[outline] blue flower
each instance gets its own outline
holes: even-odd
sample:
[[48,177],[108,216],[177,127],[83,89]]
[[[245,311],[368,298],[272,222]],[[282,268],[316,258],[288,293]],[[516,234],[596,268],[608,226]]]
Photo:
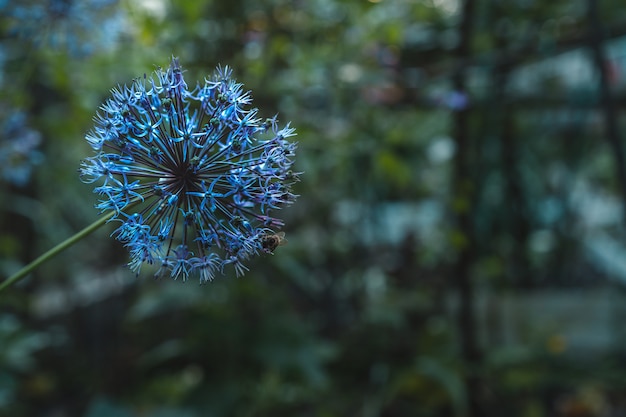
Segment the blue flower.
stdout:
[[26,117],[24,113],[20,111],[12,111],[5,114],[0,122],[0,177],[6,182],[19,187],[25,186],[30,179],[33,167],[41,163],[44,157],[38,149],[41,139],[40,133],[27,125]]
[[289,124],[279,129],[276,117],[263,121],[257,117],[257,110],[249,108],[253,98],[232,77],[232,69],[219,67],[213,77],[189,90],[178,61],[175,57],[167,70],[158,69],[152,78],[145,77],[135,80],[131,86],[117,86],[96,116],[94,128],[85,138],[98,154],[83,161],[80,171],[83,181],[89,183],[102,181],[93,191],[102,197],[95,207],[103,211],[113,211],[115,220],[122,223],[113,235],[127,246],[131,255],[130,268],[138,274],[143,264],[158,264],[157,277],[168,274],[173,278],[187,279],[191,275],[198,276],[201,282],[212,280],[216,271],[223,272],[225,265],[231,265],[239,276],[247,269],[244,264],[250,257],[273,250],[275,246],[267,246],[267,241],[284,223],[273,216],[276,210],[295,201],[290,187],[298,178],[291,170],[296,144],[286,140],[295,133]]

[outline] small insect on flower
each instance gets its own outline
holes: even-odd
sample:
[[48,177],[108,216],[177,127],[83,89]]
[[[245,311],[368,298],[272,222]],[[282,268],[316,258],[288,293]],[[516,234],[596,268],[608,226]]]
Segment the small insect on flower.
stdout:
[[142,77],[131,85],[113,89],[111,98],[103,104],[95,118],[95,127],[85,138],[98,154],[83,161],[80,171],[84,183],[103,182],[93,190],[103,198],[95,206],[102,211],[113,211],[113,219],[122,223],[112,234],[128,247],[131,255],[130,268],[138,274],[143,264],[158,264],[157,277],[168,274],[173,278],[187,279],[191,275],[199,276],[201,282],[212,280],[216,271],[223,272],[225,267],[233,268],[238,276],[248,269],[243,263],[255,255],[271,252],[284,241],[284,233],[275,231],[284,224],[273,213],[296,199],[290,188],[299,176],[291,170],[296,145],[286,139],[296,133],[288,124],[280,129],[276,117],[262,121],[257,116],[257,109],[249,108],[252,101],[250,93],[243,90],[243,85],[232,80],[232,69],[219,67],[214,75],[192,89],[188,87],[177,59],[173,58],[167,70],[157,70],[154,78]]
[[282,246],[287,244],[287,240],[285,238],[285,232],[282,231],[275,234],[270,234],[262,236],[261,242],[263,250],[267,253],[273,253],[278,246]]

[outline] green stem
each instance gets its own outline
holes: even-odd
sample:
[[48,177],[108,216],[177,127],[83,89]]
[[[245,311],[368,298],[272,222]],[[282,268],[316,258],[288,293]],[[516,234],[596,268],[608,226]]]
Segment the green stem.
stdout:
[[16,273],[4,281],[0,283],[0,292],[14,283],[23,278],[42,264],[90,234],[102,226],[115,215],[115,211],[113,211],[99,219],[76,234],[72,236],[48,251],[40,256],[29,264],[24,267]]

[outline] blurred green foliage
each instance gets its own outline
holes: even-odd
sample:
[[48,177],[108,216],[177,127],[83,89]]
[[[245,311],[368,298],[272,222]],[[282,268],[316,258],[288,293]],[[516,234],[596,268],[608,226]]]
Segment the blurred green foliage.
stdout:
[[[83,138],[109,89],[167,64],[172,55],[179,57],[188,81],[200,80],[219,64],[233,66],[236,78],[250,90],[263,118],[277,113],[297,128],[299,146],[296,167],[305,173],[296,187],[298,202],[283,212],[289,244],[252,262],[246,277],[220,277],[210,285],[152,280],[148,274],[135,278],[124,266],[128,256],[107,227],[51,261],[22,283],[0,295],[0,416],[477,416],[471,402],[479,403],[483,416],[618,416],[626,412],[626,382],[623,319],[623,197],[615,151],[607,139],[598,71],[589,52],[589,1],[472,1],[472,33],[463,33],[464,0],[254,0],[208,1],[127,0],[115,5],[122,14],[112,46],[78,56],[63,48],[38,45],[16,34],[8,2],[0,2],[0,103],[27,113],[30,126],[41,132],[44,162],[36,167],[27,188],[0,183],[0,276],[4,277],[97,218],[92,188],[77,179],[78,162],[92,151]],[[616,0],[598,5],[613,100],[622,107],[626,83],[625,8]],[[548,329],[561,294],[597,294],[592,290],[608,287],[613,299],[599,293],[607,312],[600,321],[574,328],[583,341],[575,344],[564,321]],[[553,304],[527,308],[527,296],[544,290],[556,295]],[[460,144],[454,131],[460,117],[466,117],[468,143]],[[610,340],[595,350],[587,345],[608,325]],[[574,320],[595,313],[582,305],[564,312]],[[467,273],[472,292],[466,301],[456,272]],[[472,334],[479,354],[470,361],[463,351]],[[470,303],[469,329],[457,312],[464,301]],[[459,40],[468,35],[469,56],[459,60]],[[455,91],[453,77],[464,76],[466,91]],[[52,33],[56,20],[41,22],[42,29]]]

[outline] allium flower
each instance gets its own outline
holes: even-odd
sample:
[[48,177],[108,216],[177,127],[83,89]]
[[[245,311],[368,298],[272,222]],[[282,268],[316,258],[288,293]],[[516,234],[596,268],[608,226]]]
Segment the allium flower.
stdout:
[[29,127],[26,122],[26,117],[24,113],[19,111],[13,111],[4,116],[0,123],[0,177],[5,181],[16,186],[21,187],[26,185],[30,179],[33,167],[38,164],[43,160],[43,155],[37,149],[41,141],[41,136],[39,132]]
[[8,2],[4,7],[3,14],[10,18],[8,25],[10,32],[33,42],[38,46],[42,46],[65,50],[74,55],[89,55],[98,50],[110,49],[114,44],[124,28],[123,15],[119,6],[119,0],[21,0]]
[[296,199],[289,188],[298,178],[290,169],[296,145],[286,140],[295,133],[288,125],[279,129],[276,117],[262,121],[257,116],[257,110],[248,108],[252,101],[250,93],[243,90],[243,86],[232,79],[230,67],[218,68],[213,77],[191,89],[187,87],[179,61],[174,58],[167,70],[157,69],[154,77],[137,79],[132,85],[115,88],[95,118],[95,128],[85,137],[98,154],[84,160],[80,170],[83,181],[90,183],[103,178],[102,184],[93,191],[103,197],[96,206],[102,211],[113,211],[121,226],[112,234],[127,246],[131,255],[130,266],[137,274],[144,263],[159,265],[157,276],[168,274],[175,279],[197,274],[202,282],[212,280],[215,272],[230,264],[240,276],[247,269],[244,262],[253,255],[274,250],[275,229],[283,225],[282,221],[273,217],[273,212]]

